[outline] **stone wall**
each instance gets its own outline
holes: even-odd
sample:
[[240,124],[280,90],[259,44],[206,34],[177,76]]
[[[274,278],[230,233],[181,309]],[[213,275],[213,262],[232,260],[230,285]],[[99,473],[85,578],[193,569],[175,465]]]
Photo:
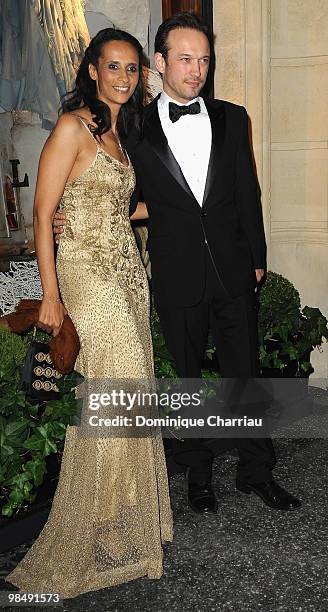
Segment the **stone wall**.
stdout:
[[[214,30],[216,34],[217,71],[215,84],[217,96],[246,106],[252,122],[254,150],[261,190],[269,257],[269,268],[284,275],[292,281],[300,292],[303,305],[317,306],[328,317],[328,223],[327,163],[328,153],[328,3],[324,0],[235,0],[228,1],[214,0]],[[327,344],[322,353],[315,351],[313,360],[316,367],[315,376],[328,377],[328,349]]]

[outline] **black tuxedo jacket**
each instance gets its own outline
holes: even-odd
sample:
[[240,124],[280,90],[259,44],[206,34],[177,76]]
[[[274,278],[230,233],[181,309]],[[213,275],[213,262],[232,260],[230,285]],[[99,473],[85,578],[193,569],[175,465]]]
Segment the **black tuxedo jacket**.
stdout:
[[[202,208],[198,203],[190,189],[177,162],[172,154],[161,126],[156,99],[145,108],[141,141],[129,151],[136,172],[138,185],[133,201],[137,200],[141,193],[149,212],[149,230],[148,247],[152,269],[152,280],[155,302],[162,307],[185,307],[195,305],[202,297],[205,284],[205,250],[209,248],[221,281],[232,298],[255,288],[256,283],[255,268],[266,268],[266,249],[258,185],[253,168],[248,135],[248,118],[245,108],[223,101],[211,99],[205,101],[212,127],[212,143],[206,185]],[[131,212],[136,207],[132,204]]]

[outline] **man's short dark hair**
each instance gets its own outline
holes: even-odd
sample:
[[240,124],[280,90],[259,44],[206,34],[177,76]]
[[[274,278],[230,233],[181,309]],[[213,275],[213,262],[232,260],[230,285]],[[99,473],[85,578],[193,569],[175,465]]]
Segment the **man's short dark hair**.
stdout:
[[155,51],[161,54],[166,60],[168,53],[168,46],[167,42],[169,33],[173,30],[178,29],[192,29],[203,33],[207,38],[211,49],[212,43],[211,36],[207,27],[199,18],[195,13],[185,12],[184,13],[176,14],[166,19],[159,27],[155,39]]

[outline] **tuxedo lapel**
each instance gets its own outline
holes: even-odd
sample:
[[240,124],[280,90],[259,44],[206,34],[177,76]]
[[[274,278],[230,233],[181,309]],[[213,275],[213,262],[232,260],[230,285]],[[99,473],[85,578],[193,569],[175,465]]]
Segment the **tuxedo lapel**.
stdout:
[[186,180],[177,161],[176,160],[168,144],[168,142],[162,128],[158,113],[157,104],[157,97],[145,110],[145,115],[143,127],[143,139],[147,140],[157,155],[176,181],[192,199],[199,210],[199,205]]
[[225,110],[223,105],[217,100],[204,99],[211,123],[212,136],[212,140],[210,156],[206,181],[203,200],[203,208],[207,203],[217,177],[218,163],[219,159],[222,154],[222,150],[225,134]]

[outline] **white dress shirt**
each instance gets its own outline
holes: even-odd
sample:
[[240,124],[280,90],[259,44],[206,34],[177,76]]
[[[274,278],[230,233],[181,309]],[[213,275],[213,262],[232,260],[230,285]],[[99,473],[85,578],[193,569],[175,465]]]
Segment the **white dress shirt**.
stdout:
[[201,112],[195,115],[185,115],[179,118],[179,120],[173,123],[169,117],[169,102],[181,105],[171,98],[163,91],[158,101],[158,109],[160,121],[169,146],[191,190],[199,204],[202,206],[211,148],[212,135],[211,124],[204,101],[201,97],[196,98],[188,103],[188,105],[199,100]]

